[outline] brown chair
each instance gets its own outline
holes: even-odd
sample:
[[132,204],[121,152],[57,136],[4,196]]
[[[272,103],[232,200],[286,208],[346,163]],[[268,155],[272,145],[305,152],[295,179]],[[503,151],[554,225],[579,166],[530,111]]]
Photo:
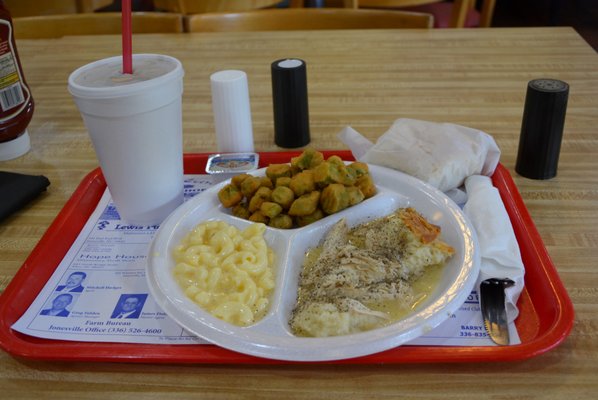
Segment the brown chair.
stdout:
[[97,9],[111,4],[115,0],[4,0],[5,5],[10,11],[12,18],[20,17],[42,15],[50,15],[91,12]]
[[[354,6],[355,0],[325,0],[325,6],[333,8],[358,8]],[[292,7],[301,7],[301,8],[306,6],[307,0],[289,0],[289,6]]]
[[353,0],[355,7],[362,8],[377,8],[375,9],[401,8],[411,10],[420,10],[424,9],[431,13],[437,11],[436,27],[443,27],[440,20],[441,14],[448,24],[448,27],[464,27],[466,24],[467,14],[470,7],[470,0],[454,0],[453,4],[440,0]]
[[279,9],[252,11],[237,13],[210,13],[193,15],[185,17],[185,28],[187,32],[260,31],[285,30],[311,30],[334,29],[377,29],[414,28],[431,28],[433,24],[433,18],[430,14],[380,10],[362,10],[319,8],[295,8],[291,9]]
[[[451,2],[440,0],[327,0],[326,4],[333,7],[338,6],[342,6],[350,8],[398,9],[410,11],[429,13],[433,15],[435,19],[435,27],[490,27],[496,0],[483,0],[481,14],[475,9],[475,0],[455,0]],[[297,0],[301,2],[304,0]]]
[[179,13],[184,15],[213,12],[234,12],[247,11],[257,9],[273,7],[280,3],[283,0],[153,0],[154,5],[157,10]]
[[[56,38],[64,36],[81,35],[121,34],[121,13],[85,13],[81,14],[55,15],[31,17],[14,18],[13,22],[16,39],[22,39]],[[183,32],[182,15],[170,13],[132,13],[132,33],[172,33]]]
[[483,0],[482,6],[479,27],[490,27],[491,25],[495,7],[496,3],[496,0]]

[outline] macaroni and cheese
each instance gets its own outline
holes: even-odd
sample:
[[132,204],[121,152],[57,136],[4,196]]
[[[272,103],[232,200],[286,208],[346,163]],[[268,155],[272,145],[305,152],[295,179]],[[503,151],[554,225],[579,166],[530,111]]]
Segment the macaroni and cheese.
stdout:
[[186,295],[198,305],[216,317],[233,324],[241,326],[248,326],[258,321],[266,314],[269,304],[269,296],[275,286],[273,268],[274,254],[267,245],[263,236],[266,228],[264,224],[253,224],[243,231],[222,221],[209,221],[198,224],[181,242],[172,252],[176,263],[173,272],[175,279],[184,290]]

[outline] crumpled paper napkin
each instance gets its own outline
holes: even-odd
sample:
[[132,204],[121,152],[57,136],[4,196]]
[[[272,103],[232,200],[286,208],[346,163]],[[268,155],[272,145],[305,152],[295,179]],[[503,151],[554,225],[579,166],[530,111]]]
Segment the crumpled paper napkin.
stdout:
[[339,139],[349,146],[358,160],[399,170],[422,180],[444,192],[461,186],[467,177],[475,174],[492,175],[500,158],[500,150],[491,136],[481,131],[466,127],[448,123],[439,123],[403,118],[395,121],[391,127],[374,144],[350,127],[344,128],[339,134]]
[[[493,174],[500,157],[500,150],[491,136],[481,131],[459,125],[407,119],[398,119],[374,144],[350,127],[346,127],[338,134],[338,138],[349,147],[357,160],[396,169],[420,179],[445,192],[458,204],[464,204],[464,212],[470,220],[477,234],[482,260],[477,286],[478,292],[480,281],[490,278],[510,278],[516,283],[505,291],[507,316],[510,323],[518,316],[517,301],[524,285],[524,269],[515,235],[505,208],[497,189],[493,187],[489,177]],[[465,193],[458,188],[465,186]]]
[[508,214],[500,197],[498,190],[493,186],[490,178],[486,176],[474,175],[465,179],[465,186],[468,198],[463,210],[470,220],[476,232],[481,251],[481,268],[477,283],[478,287],[483,280],[491,278],[509,278],[516,283],[509,287],[505,290],[505,297],[507,317],[509,322],[513,322],[518,315],[517,302],[524,285],[524,267],[521,257],[520,250]]

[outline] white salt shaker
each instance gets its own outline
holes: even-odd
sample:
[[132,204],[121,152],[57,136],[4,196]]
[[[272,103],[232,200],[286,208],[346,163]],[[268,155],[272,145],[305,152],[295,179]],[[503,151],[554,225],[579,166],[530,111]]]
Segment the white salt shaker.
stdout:
[[227,153],[246,152],[254,152],[254,147],[248,85],[247,76],[245,72],[238,70],[222,70],[211,75],[212,104],[217,142],[218,151]]

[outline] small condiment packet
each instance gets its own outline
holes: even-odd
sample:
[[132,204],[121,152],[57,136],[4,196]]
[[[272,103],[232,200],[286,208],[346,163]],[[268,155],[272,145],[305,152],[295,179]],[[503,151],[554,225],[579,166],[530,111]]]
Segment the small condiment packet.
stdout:
[[213,154],[209,156],[206,165],[206,173],[215,177],[219,181],[230,178],[235,175],[246,173],[257,169],[259,164],[259,154],[250,152],[245,153],[225,153]]
[[524,275],[525,271],[517,241],[508,215],[497,189],[493,186],[490,178],[486,176],[474,175],[465,179],[465,186],[468,196],[468,200],[463,209],[464,213],[468,216],[476,232],[481,252],[481,266],[477,284],[478,288],[481,281],[491,278],[509,278],[516,283],[505,290],[505,299],[508,322],[513,322],[518,315],[517,301],[524,285]]
[[461,186],[467,177],[476,174],[491,176],[499,162],[500,150],[491,136],[479,130],[448,123],[438,123],[404,118],[396,120],[390,128],[374,144],[350,127],[344,128],[338,135],[339,139],[351,149],[355,157],[360,161],[388,167],[401,171],[418,178],[445,192]]

